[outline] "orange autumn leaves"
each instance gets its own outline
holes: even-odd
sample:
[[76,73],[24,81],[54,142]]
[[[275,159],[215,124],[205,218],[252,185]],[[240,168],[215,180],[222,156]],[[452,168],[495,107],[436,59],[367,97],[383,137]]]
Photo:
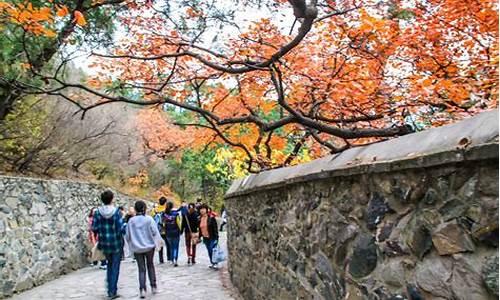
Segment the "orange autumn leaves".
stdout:
[[[441,125],[498,105],[498,10],[494,1],[467,2],[451,0],[416,1],[410,5],[405,1],[394,1],[373,6],[370,1],[361,1],[361,8],[317,22],[301,43],[276,63],[283,76],[285,99],[292,108],[304,115],[311,115],[332,121],[328,123],[343,129],[382,128],[409,123],[419,128]],[[220,119],[256,115],[267,121],[277,120],[288,113],[277,102],[276,91],[269,77],[269,70],[264,69],[236,75],[221,72],[203,64],[193,57],[185,56],[144,61],[129,59],[101,59],[102,81],[109,80],[110,74],[129,84],[147,84],[147,88],[159,88],[167,77],[171,83],[155,93],[143,92],[143,100],[167,98],[183,103],[195,103],[191,78],[216,78],[205,81],[199,106],[217,115]],[[228,37],[220,48],[225,51],[219,57],[193,48],[189,48],[209,61],[227,65],[232,61],[264,61],[295,36],[283,30],[270,18],[255,21],[243,33]],[[121,20],[130,28],[129,36],[117,45],[115,54],[151,57],[176,52],[183,41],[182,33],[165,27],[162,16],[151,13]],[[274,132],[267,143],[272,150],[268,150],[265,144],[270,132],[263,132],[253,123],[220,126],[221,132],[234,143],[242,144],[260,160],[276,164],[282,163],[294,142],[301,138],[306,128],[296,124],[289,124]],[[207,143],[227,143],[208,129],[194,129],[185,135],[198,137],[192,140],[182,140],[178,128],[170,130],[165,119],[152,118],[148,126],[158,136],[164,135],[155,128],[167,128],[168,135],[154,141],[154,148],[161,149],[167,141],[173,141],[176,147],[198,146]],[[304,145],[314,157],[327,153],[319,143],[308,137]],[[322,138],[339,146],[345,142],[341,139],[319,133]],[[382,115],[382,117],[367,121],[353,122],[344,121],[358,117]],[[375,141],[375,137],[347,141],[353,144]],[[186,12],[187,18],[196,18],[199,13],[190,8]],[[193,123],[204,119],[196,117]],[[242,151],[238,146],[233,151]]]
[[167,115],[158,108],[151,108],[140,111],[138,117],[137,128],[143,140],[144,151],[147,153],[152,151],[154,155],[153,158],[159,157],[161,158],[165,158],[169,155],[175,155],[184,147],[189,147],[194,142],[196,137],[194,129],[190,128],[183,130],[178,126],[174,125],[172,120]]
[[[0,1],[0,27],[4,26],[9,23],[20,25],[24,30],[37,36],[44,36],[49,38],[53,38],[57,36],[57,26],[55,26],[56,18],[62,19],[71,13],[65,5],[56,5],[49,1],[46,6],[36,7],[30,2],[21,3],[17,4],[9,2]],[[86,19],[80,11],[75,10],[73,13],[73,21],[80,26],[86,26]]]

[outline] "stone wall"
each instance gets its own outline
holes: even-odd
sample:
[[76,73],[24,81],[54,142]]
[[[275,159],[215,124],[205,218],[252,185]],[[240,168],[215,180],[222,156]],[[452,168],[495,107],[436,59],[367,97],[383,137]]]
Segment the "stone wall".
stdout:
[[[94,184],[78,182],[0,176],[0,298],[5,297],[40,284],[86,265],[89,248],[87,241],[87,216],[91,207],[100,205],[99,195],[105,188]],[[118,205],[129,205],[136,200],[124,195],[115,193],[115,200]]]
[[230,218],[228,230],[229,268],[232,282],[246,300],[268,299],[498,299],[498,110],[456,124],[365,147],[315,161],[305,165],[261,173],[233,183],[227,195],[226,205]]

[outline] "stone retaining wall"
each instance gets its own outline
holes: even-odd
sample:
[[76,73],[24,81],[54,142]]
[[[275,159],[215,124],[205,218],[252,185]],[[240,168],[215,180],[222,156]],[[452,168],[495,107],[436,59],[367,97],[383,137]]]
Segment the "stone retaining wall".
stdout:
[[[29,178],[11,177],[0,176],[0,299],[14,293],[31,288],[66,273],[84,266],[88,263],[87,256],[89,250],[87,240],[87,216],[91,207],[100,205],[99,195],[105,188],[95,184],[57,180],[45,180]],[[118,205],[129,205],[136,200],[124,195],[115,193],[115,200]]]
[[[230,218],[228,230],[229,268],[232,282],[246,300],[268,299],[465,299],[498,299],[498,110],[460,123],[365,147],[350,153],[327,157],[305,165],[261,173],[233,183],[227,195],[226,205]],[[417,154],[411,150],[419,147]]]

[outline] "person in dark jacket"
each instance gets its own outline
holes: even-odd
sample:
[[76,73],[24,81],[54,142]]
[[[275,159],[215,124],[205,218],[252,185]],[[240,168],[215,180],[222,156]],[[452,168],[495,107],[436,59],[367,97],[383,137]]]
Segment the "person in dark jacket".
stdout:
[[196,263],[195,256],[196,258],[196,248],[199,238],[198,230],[199,226],[199,215],[196,210],[194,203],[190,203],[187,209],[187,213],[183,217],[183,223],[182,227],[184,232],[185,238],[186,250],[188,258],[188,265]]
[[210,208],[204,203],[200,208],[200,220],[199,229],[200,235],[207,249],[211,264],[210,268],[217,269],[217,263],[214,263],[212,259],[212,254],[213,250],[217,244],[219,239],[218,232],[218,228],[216,219],[208,213]]
[[167,248],[170,254],[169,256],[172,260],[172,264],[176,267],[178,266],[177,259],[178,261],[178,255],[180,235],[182,231],[182,224],[181,215],[178,211],[173,209],[173,204],[170,200],[166,205],[165,211],[162,215],[162,219],[165,232],[166,236]]

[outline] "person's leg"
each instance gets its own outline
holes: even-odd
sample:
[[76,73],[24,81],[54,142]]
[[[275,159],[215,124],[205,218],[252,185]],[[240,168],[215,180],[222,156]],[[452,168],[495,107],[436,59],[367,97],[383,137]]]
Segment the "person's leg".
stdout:
[[152,250],[146,253],[145,254],[146,258],[148,275],[150,283],[150,285],[152,288],[156,288],[157,287],[155,271],[153,259],[154,259],[154,249],[152,249]]
[[191,245],[191,234],[187,232],[185,234],[185,240],[186,250],[188,258],[188,263],[192,262],[191,261],[192,256]]
[[140,290],[146,290],[146,269],[145,254],[143,253],[134,253],[134,256],[136,260],[138,268],[138,272],[139,286]]
[[196,243],[192,243],[191,246],[192,261],[191,261],[194,265],[196,262],[196,249],[197,245]]
[[112,263],[112,254],[107,254],[106,252],[105,257],[106,255],[106,259],[109,263],[106,272],[106,283],[107,293],[109,297],[112,296],[113,296],[112,291],[112,267],[111,269]]
[[167,254],[167,261],[172,261],[172,257],[171,246],[170,239],[169,237],[165,237],[166,250]]
[[110,259],[109,261],[108,259],[108,269],[111,269],[111,272],[108,274],[111,274],[111,278],[109,282],[110,286],[109,290],[111,294],[111,296],[113,296],[117,294],[117,285],[119,276],[121,260],[121,255],[120,251],[111,254]]
[[204,243],[207,249],[208,255],[209,255],[210,263],[212,263],[213,265],[212,258],[212,246],[211,241],[213,240],[205,239],[204,237]]
[[177,263],[178,257],[179,244],[180,238],[179,236],[172,238],[172,260],[175,262],[173,263]]
[[[159,259],[160,263],[164,263],[164,257],[163,253],[165,249],[165,252],[167,252],[167,259],[168,257],[168,250],[163,248],[167,248],[165,247],[161,247],[159,251]],[[161,235],[162,238],[165,242],[166,245],[166,237],[165,235]]]

